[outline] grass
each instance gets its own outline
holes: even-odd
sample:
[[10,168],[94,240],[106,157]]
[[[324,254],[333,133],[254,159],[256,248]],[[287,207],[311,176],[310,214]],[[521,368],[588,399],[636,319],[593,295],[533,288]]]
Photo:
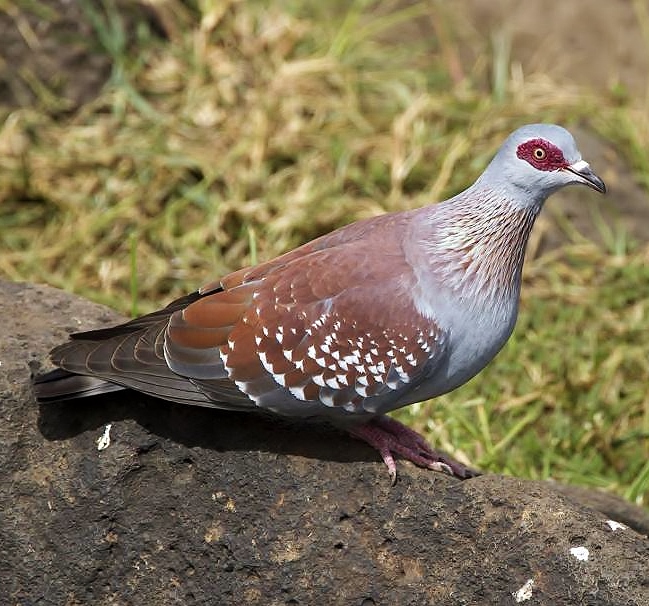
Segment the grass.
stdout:
[[[611,90],[610,98],[594,99],[581,90],[555,87],[543,75],[519,77],[510,68],[508,39],[495,38],[492,56],[469,73],[462,73],[453,40],[453,22],[441,5],[365,2],[277,2],[267,9],[261,2],[169,2],[150,4],[167,38],[155,34],[147,20],[128,21],[112,1],[79,3],[97,35],[95,52],[109,58],[112,70],[108,83],[93,100],[73,110],[50,83],[27,78],[37,101],[29,108],[4,110],[0,141],[0,273],[4,278],[50,283],[128,312],[146,312],[220,274],[275,255],[351,220],[428,203],[459,191],[477,176],[509,130],[531,119],[573,125],[582,122],[617,145],[642,186],[649,187],[649,121],[644,107]],[[649,495],[649,366],[646,350],[649,327],[649,251],[600,221],[603,245],[573,233],[572,243],[527,261],[520,320],[512,340],[483,374],[452,394],[399,411],[398,417],[424,432],[440,447],[487,470],[601,487],[646,506]],[[420,18],[434,21],[434,37],[411,36],[407,28]],[[27,9],[12,8],[48,16],[44,3],[33,0]]]

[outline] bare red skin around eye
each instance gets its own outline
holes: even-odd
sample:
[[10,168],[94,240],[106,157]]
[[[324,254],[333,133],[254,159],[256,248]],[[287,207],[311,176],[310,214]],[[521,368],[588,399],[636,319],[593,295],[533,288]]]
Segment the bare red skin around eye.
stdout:
[[[554,145],[543,139],[538,138],[526,141],[517,147],[517,156],[526,161],[538,170],[547,171],[554,171],[568,166],[569,164],[565,159],[561,150]],[[534,155],[534,151],[538,148],[543,149],[546,153],[545,158],[539,160]]]

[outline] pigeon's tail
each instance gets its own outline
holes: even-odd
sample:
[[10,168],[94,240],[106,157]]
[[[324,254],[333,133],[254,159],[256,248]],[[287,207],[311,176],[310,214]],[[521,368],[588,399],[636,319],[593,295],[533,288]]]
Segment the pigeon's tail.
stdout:
[[33,378],[34,393],[39,402],[52,402],[82,398],[128,389],[133,389],[164,399],[192,404],[210,405],[206,398],[191,381],[177,375],[170,370],[164,359],[162,338],[169,318],[173,313],[201,297],[201,293],[195,292],[178,299],[165,308],[114,327],[71,334],[70,340],[54,348],[50,354],[52,362],[59,368]]
[[106,381],[100,378],[76,374],[60,369],[56,369],[35,377],[33,381],[34,392],[38,402],[54,402],[98,395],[125,389],[123,386]]

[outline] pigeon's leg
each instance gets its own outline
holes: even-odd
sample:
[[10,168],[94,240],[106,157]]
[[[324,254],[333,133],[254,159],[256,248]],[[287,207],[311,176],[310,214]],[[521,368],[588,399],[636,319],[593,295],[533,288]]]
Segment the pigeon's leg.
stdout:
[[446,455],[432,449],[421,435],[399,422],[387,416],[379,416],[365,424],[354,428],[350,430],[351,435],[366,442],[378,451],[387,467],[393,484],[396,482],[397,473],[393,453],[397,454],[419,466],[449,474],[458,478],[464,479],[476,476],[480,473],[470,469]]

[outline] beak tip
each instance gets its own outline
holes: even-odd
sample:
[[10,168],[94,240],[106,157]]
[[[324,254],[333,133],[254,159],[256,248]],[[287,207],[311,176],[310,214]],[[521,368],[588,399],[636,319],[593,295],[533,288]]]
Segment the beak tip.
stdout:
[[595,173],[593,173],[586,178],[586,184],[590,186],[598,192],[602,194],[607,194],[607,189],[606,185],[602,179],[598,177]]
[[584,160],[567,167],[567,170],[571,172],[579,178],[580,182],[590,187],[601,194],[607,194],[607,188],[603,180],[591,170],[588,164]]

